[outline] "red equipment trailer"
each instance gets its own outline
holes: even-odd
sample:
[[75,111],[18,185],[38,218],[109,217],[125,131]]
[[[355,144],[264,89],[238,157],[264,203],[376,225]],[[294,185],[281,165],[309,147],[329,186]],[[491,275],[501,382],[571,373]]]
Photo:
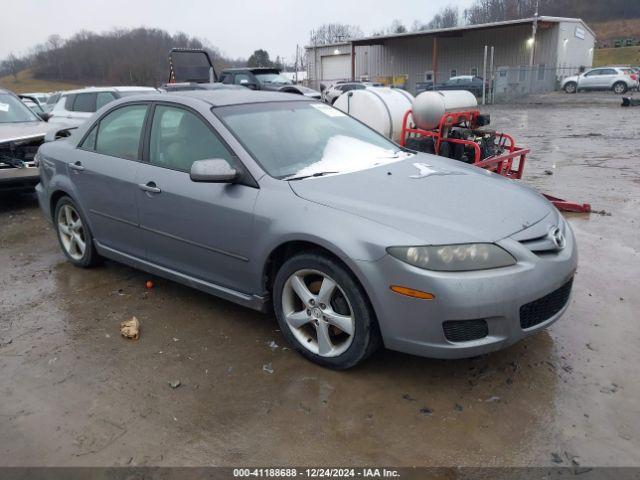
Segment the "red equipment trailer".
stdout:
[[[473,130],[478,129],[480,113],[478,109],[464,111],[448,112],[441,117],[438,127],[432,130],[426,130],[418,128],[412,123],[412,110],[408,110],[404,115],[400,142],[403,148],[410,137],[429,137],[433,139],[433,146],[436,156],[440,153],[443,142],[455,145],[462,145],[468,152],[473,151],[473,157],[469,163],[488,170],[511,179],[522,179],[526,157],[530,150],[517,146],[513,137],[505,133],[494,133],[497,138],[498,152],[494,155],[482,158],[481,148],[476,141],[460,138],[455,138],[448,135],[452,127],[464,125]],[[560,199],[550,195],[542,194],[560,210],[572,212],[587,213],[591,211],[590,204],[580,204]]]

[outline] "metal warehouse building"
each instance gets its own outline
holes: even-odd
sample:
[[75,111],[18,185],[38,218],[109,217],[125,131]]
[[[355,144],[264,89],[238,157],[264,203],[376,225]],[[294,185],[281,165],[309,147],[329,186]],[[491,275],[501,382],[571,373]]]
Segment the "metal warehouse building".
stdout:
[[435,30],[361,38],[342,43],[307,48],[308,79],[311,86],[319,90],[321,84],[328,86],[340,80],[370,80],[405,88],[414,93],[423,82],[441,82],[458,75],[484,75],[486,47],[486,78],[492,80],[493,90],[496,95],[504,95],[555,90],[560,79],[592,65],[595,33],[581,19],[539,16],[531,18]]

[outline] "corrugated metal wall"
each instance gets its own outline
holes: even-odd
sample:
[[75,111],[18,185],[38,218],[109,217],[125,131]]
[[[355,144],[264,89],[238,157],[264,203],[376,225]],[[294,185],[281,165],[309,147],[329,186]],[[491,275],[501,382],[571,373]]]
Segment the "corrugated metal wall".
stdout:
[[[519,68],[529,66],[531,43],[526,41],[532,37],[532,24],[495,27],[491,29],[463,31],[456,36],[438,37],[438,68],[437,83],[446,80],[454,73],[460,75],[475,72],[482,77],[485,44],[494,47],[494,68],[503,67]],[[416,82],[424,82],[432,67],[433,37],[403,38],[386,38],[383,45],[361,46],[356,47],[356,79],[366,78],[376,80],[385,77],[407,76],[406,89],[415,93]],[[574,36],[564,43],[567,31],[583,24],[572,22],[568,27],[565,23],[540,22],[536,37],[535,67],[546,69],[560,67],[563,62],[565,67],[576,67],[586,62],[585,52],[593,46],[594,39],[585,27],[586,39],[580,42]],[[321,56],[332,55],[337,50],[341,53],[350,53],[350,44],[308,49],[309,76],[312,86],[318,87],[317,77],[321,79]],[[540,89],[553,89],[556,83],[545,78],[545,82],[540,84]]]

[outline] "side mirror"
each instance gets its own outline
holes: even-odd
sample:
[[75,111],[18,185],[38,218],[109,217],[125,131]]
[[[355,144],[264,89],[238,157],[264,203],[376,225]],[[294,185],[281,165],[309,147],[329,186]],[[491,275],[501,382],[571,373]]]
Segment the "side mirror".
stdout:
[[233,183],[239,178],[239,174],[237,170],[231,167],[227,161],[223,159],[208,159],[206,160],[200,160],[193,162],[190,172],[190,177],[192,181],[197,182],[222,183]]
[[44,121],[47,122],[52,116],[52,114],[51,113],[43,112],[37,112],[38,116]]

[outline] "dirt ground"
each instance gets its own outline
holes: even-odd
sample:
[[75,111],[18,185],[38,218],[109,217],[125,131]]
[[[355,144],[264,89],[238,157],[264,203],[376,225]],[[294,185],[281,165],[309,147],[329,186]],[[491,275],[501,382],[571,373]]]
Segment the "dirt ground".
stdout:
[[[32,195],[1,198],[0,216],[0,465],[458,465],[570,465],[572,460],[582,465],[640,466],[640,314],[640,149],[640,108],[621,109],[617,101],[591,105],[569,103],[487,108],[496,127],[512,133],[533,151],[525,171],[526,181],[547,193],[589,203],[608,214],[568,215],[579,244],[580,262],[571,306],[565,316],[550,328],[498,353],[467,360],[437,361],[382,350],[360,367],[344,373],[318,368],[287,348],[272,316],[257,313],[159,278],[154,289],[145,290],[146,274],[111,262],[92,270],[75,269],[63,259],[51,227],[45,222]],[[128,341],[119,336],[119,323],[134,315],[143,323],[140,341]]]

